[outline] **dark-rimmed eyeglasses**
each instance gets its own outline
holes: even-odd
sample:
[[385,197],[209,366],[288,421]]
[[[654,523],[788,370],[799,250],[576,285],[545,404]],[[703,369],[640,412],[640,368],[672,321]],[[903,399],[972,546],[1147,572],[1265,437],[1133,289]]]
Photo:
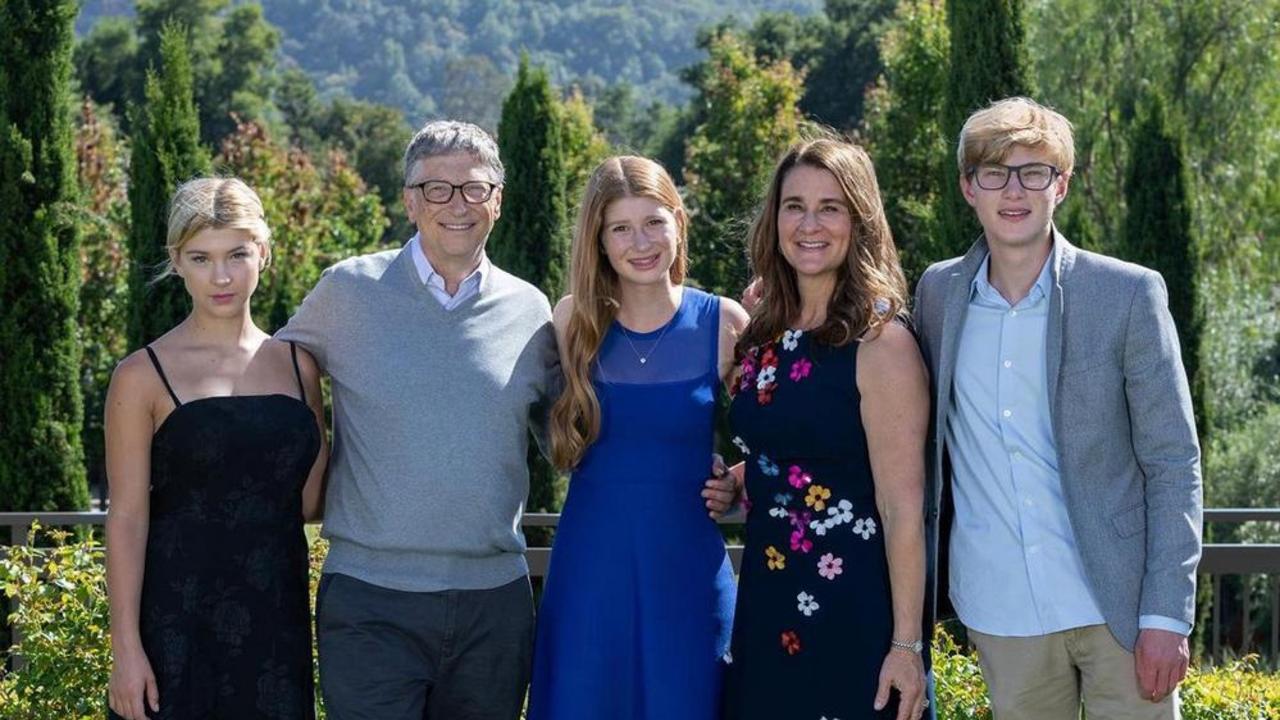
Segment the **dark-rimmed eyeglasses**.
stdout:
[[419,189],[425,202],[436,204],[448,204],[452,199],[455,192],[460,192],[464,201],[469,204],[480,204],[488,201],[499,186],[498,184],[482,181],[470,181],[460,184],[454,184],[441,180],[427,180],[422,182],[405,186],[411,189]]
[[1015,166],[993,163],[988,163],[969,167],[967,174],[983,190],[1002,190],[1007,186],[1011,177],[1016,174],[1022,188],[1031,191],[1039,191],[1048,188],[1062,172],[1054,166],[1044,163],[1031,163]]

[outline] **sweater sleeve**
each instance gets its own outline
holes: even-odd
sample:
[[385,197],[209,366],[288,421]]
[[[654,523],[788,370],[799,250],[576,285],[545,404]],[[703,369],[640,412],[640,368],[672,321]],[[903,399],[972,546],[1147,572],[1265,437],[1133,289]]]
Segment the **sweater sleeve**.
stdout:
[[311,353],[322,372],[327,372],[328,362],[328,352],[333,334],[334,303],[338,294],[340,279],[334,272],[334,267],[325,270],[318,282],[283,328],[276,332],[276,338],[283,341],[296,342]]

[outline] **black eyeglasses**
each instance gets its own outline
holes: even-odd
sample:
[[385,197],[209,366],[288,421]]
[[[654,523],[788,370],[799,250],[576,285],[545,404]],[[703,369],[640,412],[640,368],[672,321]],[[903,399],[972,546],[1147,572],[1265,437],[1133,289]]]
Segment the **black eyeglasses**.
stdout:
[[464,202],[471,204],[480,204],[488,201],[500,185],[483,181],[470,181],[457,185],[441,180],[426,180],[406,187],[419,189],[425,201],[434,204],[448,204],[452,199],[455,192],[460,191]]
[[967,175],[976,182],[979,187],[985,190],[1001,190],[1006,187],[1011,177],[1016,174],[1022,188],[1031,191],[1039,191],[1048,188],[1062,172],[1054,166],[1043,163],[1030,163],[1017,166],[1012,166],[995,163],[988,163],[968,168]]

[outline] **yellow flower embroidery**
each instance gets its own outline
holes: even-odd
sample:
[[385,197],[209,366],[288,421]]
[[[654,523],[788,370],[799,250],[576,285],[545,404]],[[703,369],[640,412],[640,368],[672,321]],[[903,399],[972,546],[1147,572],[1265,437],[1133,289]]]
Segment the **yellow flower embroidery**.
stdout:
[[826,507],[826,500],[830,499],[832,494],[830,490],[820,485],[814,484],[809,486],[805,501],[806,505],[819,512],[823,511]]
[[765,551],[767,559],[767,565],[770,570],[781,570],[785,568],[786,561],[786,557],[773,546],[768,546]]

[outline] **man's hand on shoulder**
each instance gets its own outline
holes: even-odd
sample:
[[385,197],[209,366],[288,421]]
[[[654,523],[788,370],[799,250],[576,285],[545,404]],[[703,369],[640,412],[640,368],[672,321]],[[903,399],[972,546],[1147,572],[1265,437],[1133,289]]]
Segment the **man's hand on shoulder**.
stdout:
[[1189,650],[1187,638],[1180,634],[1160,629],[1148,628],[1140,631],[1134,652],[1137,676],[1143,697],[1157,703],[1173,692],[1186,675],[1189,663]]

